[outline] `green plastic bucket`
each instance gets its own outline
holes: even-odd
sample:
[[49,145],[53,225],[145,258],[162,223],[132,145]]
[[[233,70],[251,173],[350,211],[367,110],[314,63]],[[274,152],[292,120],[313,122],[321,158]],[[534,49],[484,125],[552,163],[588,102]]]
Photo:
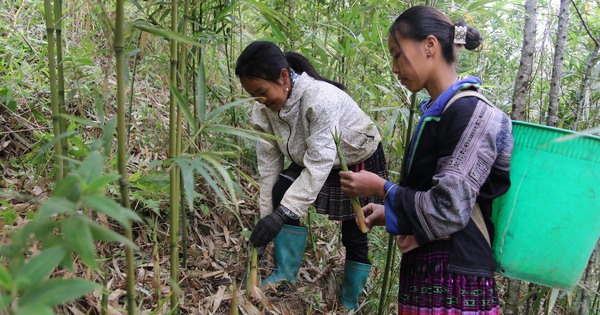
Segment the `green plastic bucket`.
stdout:
[[497,265],[497,271],[506,276],[556,288],[571,290],[576,284],[586,266],[592,251],[600,235],[600,137],[583,135],[570,131],[533,124],[513,121],[513,132],[515,144],[511,161],[511,186],[507,193],[494,201],[492,220],[495,225],[495,237],[492,249]]

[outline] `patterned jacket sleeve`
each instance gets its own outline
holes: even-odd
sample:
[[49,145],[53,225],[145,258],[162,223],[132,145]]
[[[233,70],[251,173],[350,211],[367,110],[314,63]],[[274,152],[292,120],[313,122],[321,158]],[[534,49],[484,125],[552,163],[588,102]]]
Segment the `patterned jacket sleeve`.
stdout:
[[426,191],[418,191],[404,187],[398,187],[394,192],[393,213],[388,213],[394,216],[393,225],[385,224],[390,234],[407,228],[412,231],[419,244],[447,237],[464,228],[468,223],[481,187],[494,167],[509,168],[504,162],[509,161],[512,147],[511,126],[510,119],[501,111],[478,100],[472,115],[465,115],[465,106],[474,106],[469,102],[456,102],[443,114],[439,124],[442,146],[448,146],[439,152],[453,152],[449,155],[439,156],[435,173],[432,180],[432,187]]
[[[275,141],[262,139],[257,141],[256,146],[258,171],[259,173],[259,195],[260,217],[262,218],[269,214],[273,211],[272,198],[272,190],[284,165],[284,158]],[[268,120],[266,113],[267,108],[263,106],[254,106],[252,114],[252,118],[254,123],[254,129],[263,133],[274,134]]]

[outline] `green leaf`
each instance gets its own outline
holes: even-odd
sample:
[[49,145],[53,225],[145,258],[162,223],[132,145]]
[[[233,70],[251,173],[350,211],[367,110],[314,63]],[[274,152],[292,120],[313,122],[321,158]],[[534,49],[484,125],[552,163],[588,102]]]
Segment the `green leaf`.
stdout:
[[111,152],[112,146],[113,137],[115,132],[117,120],[116,117],[112,117],[106,124],[103,129],[102,140],[105,155],[106,154],[107,155]]
[[181,158],[175,158],[174,162],[179,165],[182,177],[185,194],[189,210],[193,209],[193,200],[196,193],[194,189],[195,184],[194,179],[194,173],[187,159]]
[[103,161],[101,155],[99,151],[92,151],[84,160],[77,170],[77,172],[86,183],[90,183],[101,176],[103,171]]
[[171,91],[172,92],[173,92],[179,106],[179,107],[184,115],[193,133],[195,134],[197,130],[197,124],[187,103],[187,102],[181,94],[179,90],[172,80],[168,80]]
[[4,311],[5,308],[10,305],[11,300],[10,296],[3,294],[0,290],[0,313],[2,314],[6,314]]
[[3,289],[10,290],[13,284],[10,273],[8,271],[4,266],[0,266],[0,289]]
[[80,218],[80,216],[71,216],[63,222],[62,230],[67,246],[78,255],[85,264],[92,268],[97,268],[95,246],[90,228],[87,223]]
[[196,46],[201,46],[200,43],[191,38],[164,28],[159,28],[149,24],[143,20],[137,20],[133,22],[133,26],[141,30],[148,32],[148,33],[164,37],[170,40],[175,40],[179,42],[188,44]]
[[67,176],[58,182],[56,187],[53,192],[52,195],[56,197],[64,197],[71,201],[76,203],[80,200],[82,193],[82,186],[81,179],[74,173],[69,173]]
[[39,303],[35,303],[35,304],[20,305],[17,313],[15,314],[22,315],[53,315],[55,314],[51,306],[44,305]]
[[108,242],[116,242],[132,248],[137,248],[133,242],[124,236],[113,231],[98,224],[93,222],[91,220],[87,223],[90,228],[93,238],[96,240]]
[[198,119],[200,123],[203,123],[206,115],[207,100],[206,102],[207,92],[205,71],[204,58],[198,62],[199,64],[197,72],[196,88],[197,92],[196,99],[196,103]]
[[100,191],[106,186],[111,183],[119,179],[121,175],[117,174],[107,174],[99,177],[90,182],[86,190],[90,193],[95,193]]
[[50,197],[41,204],[40,209],[38,215],[38,219],[41,219],[49,217],[55,214],[66,213],[74,213],[77,209],[77,205],[73,202],[69,200],[64,197]]
[[21,298],[19,303],[20,305],[37,304],[50,306],[54,306],[62,304],[80,297],[90,292],[99,287],[99,285],[93,282],[79,278],[67,279],[56,278],[44,281],[37,286],[25,292]]
[[15,277],[15,282],[18,289],[25,289],[40,282],[43,278],[51,273],[59,264],[63,259],[67,252],[65,248],[61,246],[57,246],[43,250],[38,254],[32,258],[24,265],[20,268]]
[[95,211],[108,215],[116,220],[124,226],[129,226],[130,223],[129,220],[141,221],[141,218],[134,212],[129,209],[123,207],[119,204],[113,200],[104,196],[92,195],[84,197],[84,205],[91,208]]

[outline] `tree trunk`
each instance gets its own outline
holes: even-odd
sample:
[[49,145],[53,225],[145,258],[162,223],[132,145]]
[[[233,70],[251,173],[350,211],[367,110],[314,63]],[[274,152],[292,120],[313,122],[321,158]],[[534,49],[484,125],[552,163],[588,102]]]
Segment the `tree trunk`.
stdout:
[[523,34],[523,41],[520,64],[515,81],[515,85],[513,97],[513,104],[511,118],[516,120],[527,121],[528,119],[526,114],[527,102],[527,97],[530,91],[532,70],[533,65],[536,34],[537,12],[537,0],[527,0],[525,3],[525,18]]
[[546,125],[556,127],[558,124],[558,108],[560,96],[561,85],[561,81],[563,70],[564,54],[567,34],[569,17],[570,0],[561,0],[559,12],[558,28],[555,49],[553,63],[553,71],[552,71],[550,95]]
[[505,315],[518,315],[519,303],[520,293],[521,281],[514,279],[508,279],[507,297],[505,298],[506,304],[504,312]]
[[589,120],[589,100],[591,92],[590,87],[592,71],[600,58],[599,52],[600,48],[599,41],[600,43],[600,38],[596,39],[596,44],[588,59],[586,63],[586,68],[580,89],[577,93],[577,106],[575,114],[575,118],[573,124],[573,130],[578,130],[579,124],[582,120]]

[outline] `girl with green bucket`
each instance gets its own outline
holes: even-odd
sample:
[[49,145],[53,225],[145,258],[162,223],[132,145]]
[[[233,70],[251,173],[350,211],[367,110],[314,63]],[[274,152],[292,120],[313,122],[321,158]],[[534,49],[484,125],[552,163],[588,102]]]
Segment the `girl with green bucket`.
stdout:
[[[386,179],[387,170],[379,133],[375,125],[350,96],[344,92],[345,87],[341,84],[321,77],[307,59],[300,54],[289,52],[284,54],[273,42],[257,41],[247,46],[238,58],[235,71],[244,89],[260,103],[253,107],[252,118],[256,130],[277,136],[284,141],[263,140],[256,144],[260,191],[259,203],[261,219],[253,229],[250,240],[257,247],[263,247],[274,239],[275,269],[263,284],[287,281],[295,283],[302,260],[306,242],[307,228],[300,225],[299,220],[313,203],[318,213],[325,214],[332,220],[341,221],[342,242],[346,250],[346,258],[342,286],[341,304],[350,310],[357,307],[359,297],[367,280],[371,267],[368,255],[368,236],[360,231],[355,221],[355,214],[349,197],[341,191],[339,177],[340,165],[332,133],[337,129],[342,137],[340,147],[350,169],[355,171],[368,170]],[[369,202],[382,202],[381,198],[371,197],[363,200],[363,206]],[[292,162],[284,169],[284,159]]]
[[352,196],[376,196],[384,198],[384,205],[372,204],[363,207],[367,226],[385,225],[388,232],[398,236],[398,244],[402,253],[398,301],[398,314],[501,314],[494,276],[495,265],[489,243],[494,234],[494,226],[490,220],[493,200],[507,191],[510,185],[509,168],[513,142],[510,119],[507,115],[481,98],[478,92],[480,79],[473,77],[459,78],[456,69],[456,50],[463,48],[473,50],[481,44],[479,32],[460,21],[453,24],[443,13],[430,6],[417,6],[407,10],[398,17],[389,30],[388,47],[393,59],[392,70],[404,86],[414,93],[425,88],[431,98],[421,105],[421,118],[406,152],[401,183],[395,184],[368,172],[340,172],[342,190]]

